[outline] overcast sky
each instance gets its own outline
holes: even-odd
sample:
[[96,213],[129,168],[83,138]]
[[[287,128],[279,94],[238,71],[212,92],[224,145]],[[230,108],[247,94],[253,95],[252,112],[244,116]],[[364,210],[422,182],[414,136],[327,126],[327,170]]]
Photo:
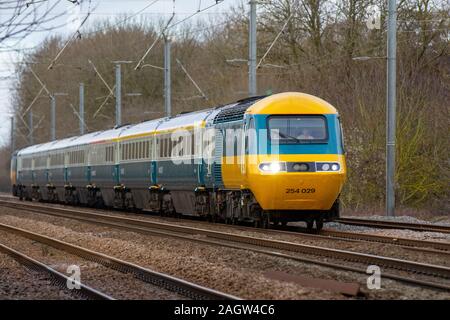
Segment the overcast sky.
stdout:
[[[8,143],[10,139],[10,126],[11,110],[9,91],[10,82],[2,78],[12,75],[14,71],[14,66],[13,62],[20,59],[20,53],[14,52],[0,52],[0,146]],[[58,21],[54,21],[55,25],[64,22],[68,22],[67,26],[48,33],[36,33],[31,35],[19,43],[11,43],[8,45],[14,45],[14,49],[32,48],[37,45],[50,35],[58,34],[69,35],[77,29],[77,16],[79,21],[85,17],[85,12],[89,9],[86,4],[80,9],[72,4],[68,1],[62,1],[54,14],[62,12],[67,13]],[[91,7],[95,9],[83,28],[87,27],[97,21],[104,19],[115,19],[116,15],[127,14],[131,14],[139,12],[155,0],[91,0]],[[175,0],[175,7],[176,19],[180,20],[195,12],[200,8],[205,8],[215,3],[217,0]],[[146,18],[157,19],[162,16],[170,17],[173,11],[173,0],[160,0],[155,3],[140,13],[137,18],[144,17]],[[223,2],[195,16],[191,21],[200,18],[207,18],[215,15],[219,15],[228,11],[230,7],[246,1],[247,0],[224,0]],[[51,2],[56,2],[56,0],[48,0]]]

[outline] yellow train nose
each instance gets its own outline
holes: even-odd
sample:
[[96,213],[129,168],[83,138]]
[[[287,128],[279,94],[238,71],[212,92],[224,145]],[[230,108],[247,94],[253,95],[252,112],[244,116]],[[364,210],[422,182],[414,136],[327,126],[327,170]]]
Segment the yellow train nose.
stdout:
[[346,175],[342,172],[311,172],[303,173],[282,172],[273,174],[254,174],[250,180],[250,188],[259,203],[264,210],[329,210],[341,191]]

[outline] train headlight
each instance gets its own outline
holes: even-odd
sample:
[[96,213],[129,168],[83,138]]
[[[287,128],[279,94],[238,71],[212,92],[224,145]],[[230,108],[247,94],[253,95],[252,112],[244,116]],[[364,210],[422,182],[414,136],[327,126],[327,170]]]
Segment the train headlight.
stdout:
[[316,163],[316,170],[319,171],[330,171],[335,172],[340,171],[341,168],[339,163],[333,162],[319,162],[321,163]]
[[259,169],[263,172],[272,173],[277,173],[282,171],[286,171],[286,163],[284,162],[269,162],[267,163],[262,163],[259,165]]

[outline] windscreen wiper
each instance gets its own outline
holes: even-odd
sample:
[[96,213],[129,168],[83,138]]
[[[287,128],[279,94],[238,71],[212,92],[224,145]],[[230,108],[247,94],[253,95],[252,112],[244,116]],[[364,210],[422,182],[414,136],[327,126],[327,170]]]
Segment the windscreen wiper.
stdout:
[[301,142],[301,140],[297,138],[286,134],[281,132],[279,132],[279,135],[283,137],[283,138],[287,138],[293,140],[294,140],[299,143]]

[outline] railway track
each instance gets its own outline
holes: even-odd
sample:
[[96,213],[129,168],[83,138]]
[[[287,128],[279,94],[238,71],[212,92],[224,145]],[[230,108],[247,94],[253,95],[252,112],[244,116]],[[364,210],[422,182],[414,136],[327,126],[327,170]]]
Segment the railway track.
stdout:
[[[450,254],[450,243],[437,241],[421,240],[381,235],[377,235],[355,232],[351,232],[328,229],[322,229],[319,234],[313,233],[304,228],[298,227],[293,228],[269,229],[264,230],[265,233],[278,234],[282,234],[292,236],[297,236],[308,237],[314,239],[332,239],[341,240],[360,241],[380,243],[394,245],[425,252],[444,254]],[[246,230],[260,232],[260,229],[245,227],[238,227],[242,230]]]
[[[421,240],[381,235],[376,235],[364,233],[356,232],[341,231],[329,229],[323,229],[319,234],[313,233],[304,228],[298,227],[289,227],[269,229],[265,229],[263,230],[251,227],[239,226],[234,226],[234,228],[245,231],[259,232],[263,233],[282,234],[293,236],[300,236],[313,239],[334,239],[339,240],[362,241],[389,244],[403,247],[407,249],[431,253],[444,254],[450,255],[450,243],[438,241]],[[10,206],[16,209],[18,205],[22,207],[28,203],[18,202],[12,197],[6,197],[0,196],[0,205]],[[196,223],[201,223],[207,227],[211,223],[196,221]],[[171,218],[175,221],[181,221],[181,219]]]
[[399,222],[387,221],[373,220],[353,218],[340,218],[334,221],[343,224],[361,226],[372,227],[377,228],[400,229],[407,229],[417,231],[435,232],[446,233],[450,233],[450,226],[440,225],[425,224],[411,223]]
[[[240,300],[237,297],[195,284],[172,276],[147,269],[129,262],[125,261],[97,252],[74,245],[26,230],[0,223],[0,230],[15,234],[52,247],[59,250],[75,255],[87,260],[100,264],[104,266],[121,272],[130,274],[139,279],[146,282],[169,291],[174,292],[188,298],[196,300]],[[63,277],[64,285],[67,279],[64,275],[58,274]],[[52,268],[45,267],[50,270]]]
[[[65,275],[42,263],[16,250],[5,245],[0,243],[0,251],[10,256],[22,265],[29,269],[48,275],[51,279],[52,283],[63,289],[67,290],[67,285],[68,281],[72,281]],[[76,295],[84,297],[88,299],[95,300],[115,300],[114,298],[98,290],[86,285],[82,283],[79,283],[80,289],[74,290],[70,290],[70,293]]]
[[[333,268],[362,273],[366,273],[366,269],[342,265],[342,263],[334,263],[305,257],[304,254],[365,265],[376,265],[388,269],[398,271],[409,274],[406,276],[383,272],[384,277],[417,285],[431,287],[437,289],[450,290],[450,286],[446,283],[417,279],[417,275],[423,275],[445,280],[450,279],[450,268],[446,267],[421,263],[405,260],[349,251],[268,239],[233,234],[229,233],[144,220],[114,216],[81,210],[53,207],[48,207],[40,205],[20,203],[14,203],[14,208],[22,208],[28,211],[93,223],[126,230],[160,236],[166,236],[213,245],[247,250],[298,261],[316,264]],[[302,253],[302,256],[284,253]],[[0,201],[0,205],[5,205],[4,201]],[[274,253],[273,249],[282,250]]]

